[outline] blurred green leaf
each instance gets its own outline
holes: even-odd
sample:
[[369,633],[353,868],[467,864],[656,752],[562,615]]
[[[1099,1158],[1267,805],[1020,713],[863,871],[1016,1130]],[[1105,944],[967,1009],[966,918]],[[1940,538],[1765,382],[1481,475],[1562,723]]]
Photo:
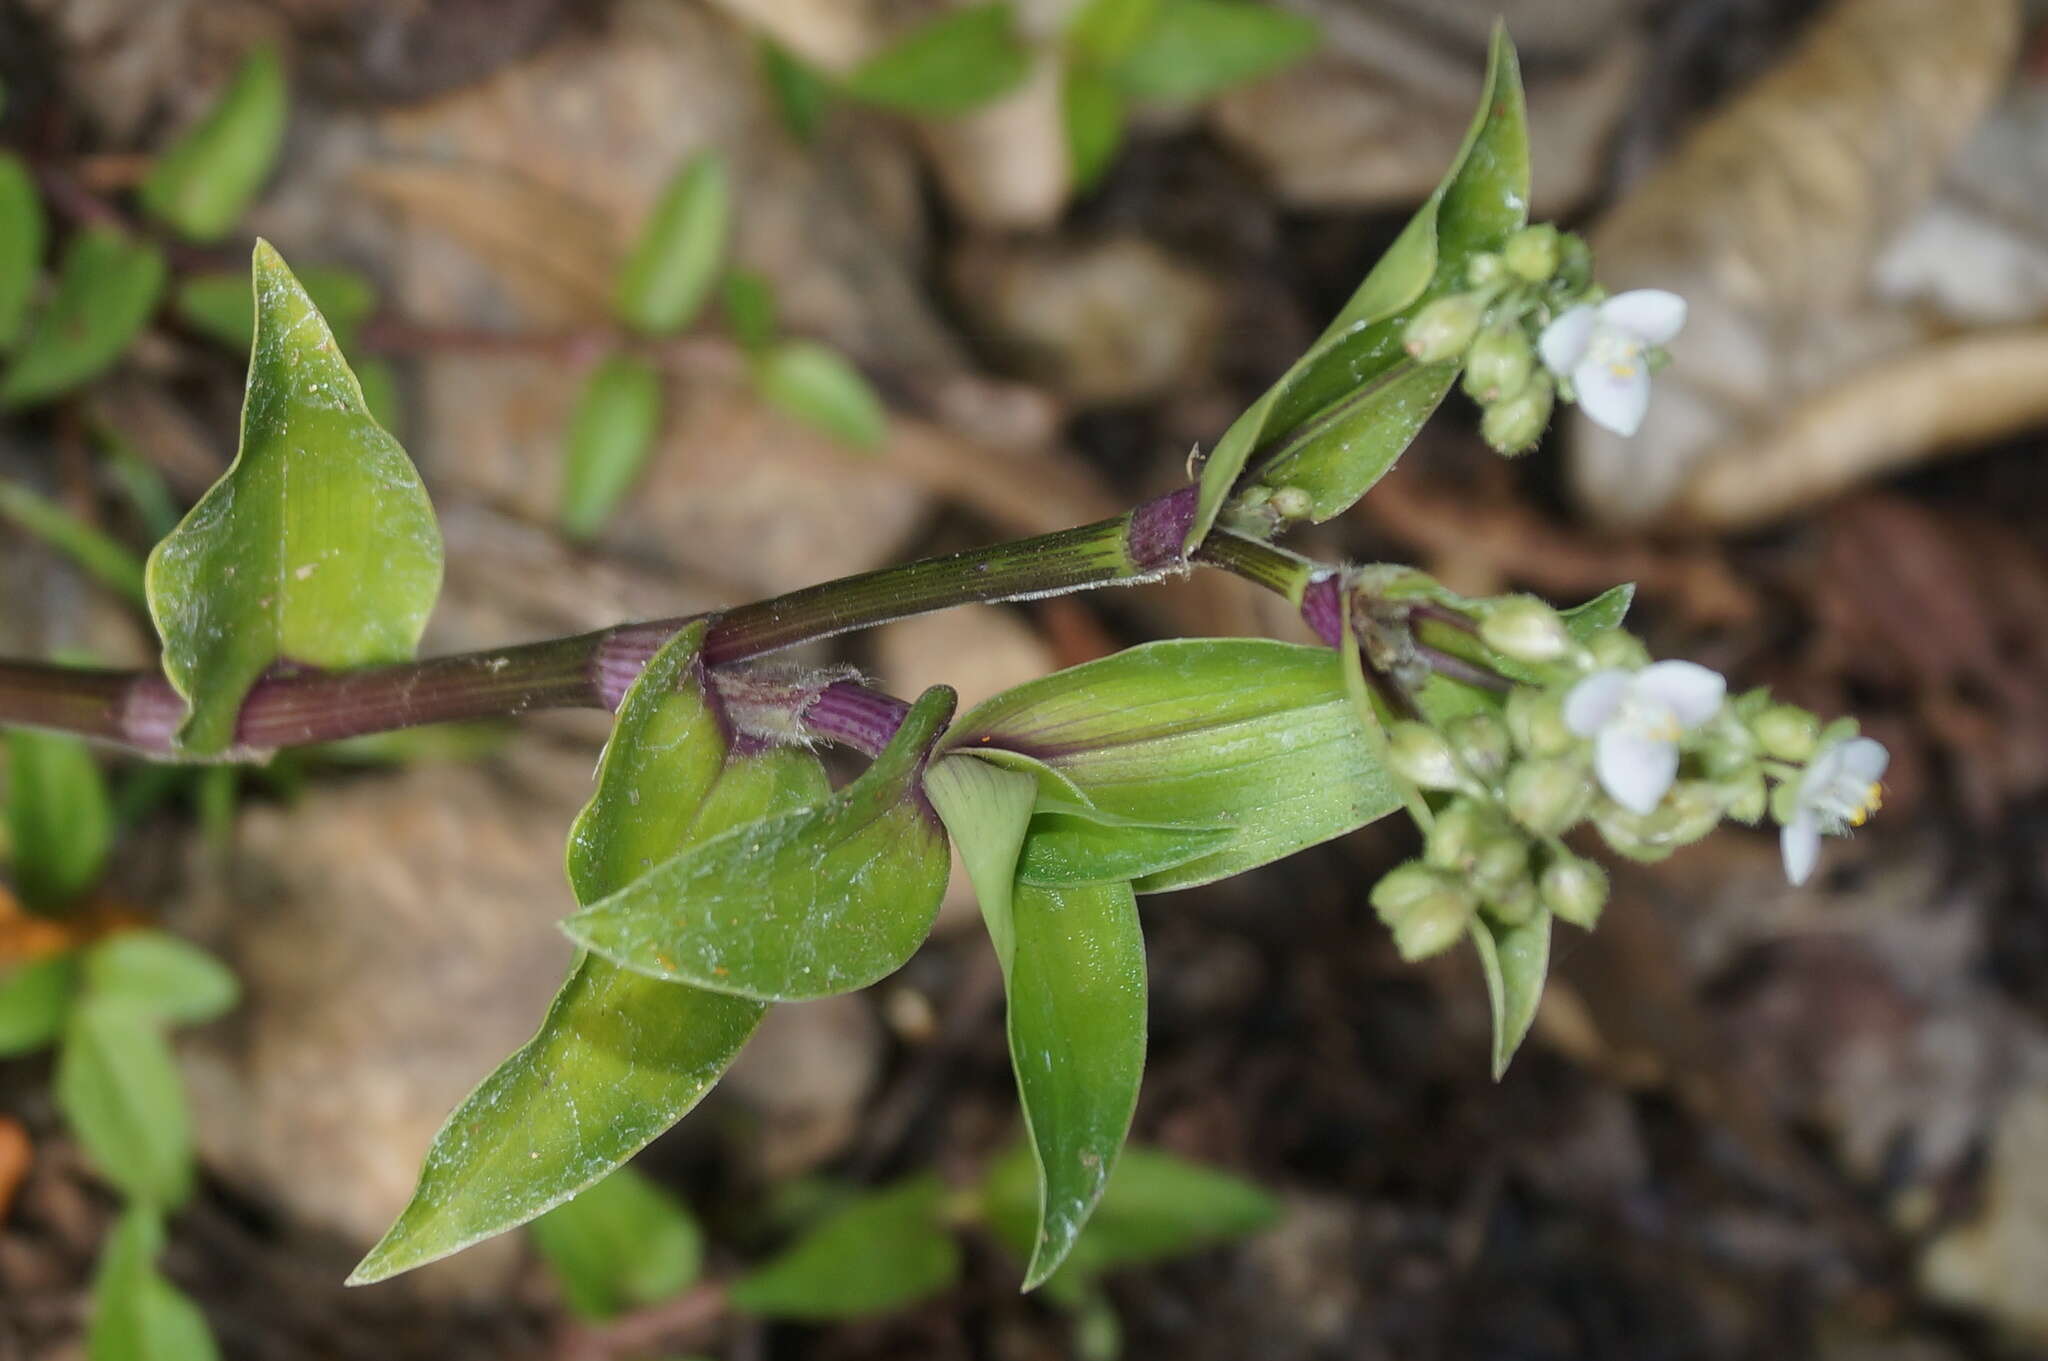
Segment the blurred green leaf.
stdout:
[[98,1173],[130,1198],[166,1209],[175,1208],[190,1192],[193,1170],[189,1122],[178,1072],[160,1026],[143,1010],[121,1000],[87,997],[70,1009],[55,1076],[55,1096],[69,1126],[84,1147]]
[[[1278,1218],[1280,1206],[1271,1195],[1247,1180],[1152,1149],[1137,1147],[1125,1149],[1087,1231],[1081,1236],[1065,1268],[1050,1283],[1055,1297],[1075,1298],[1076,1287],[1108,1270],[1169,1259],[1260,1232]],[[984,1185],[986,1220],[998,1238],[1022,1257],[1031,1253],[1035,1222],[1035,1172],[1030,1151],[1021,1146],[991,1166]]]
[[192,240],[213,241],[232,230],[271,171],[281,146],[290,109],[285,73],[274,49],[258,47],[243,60],[225,91],[202,119],[170,146],[159,158],[139,189],[139,201],[152,216]]
[[726,276],[722,292],[722,304],[728,324],[737,342],[750,353],[761,352],[773,341],[777,327],[776,302],[772,286],[765,277],[753,271],[736,268]]
[[1086,0],[1072,11],[1065,30],[1066,46],[1075,57],[1098,64],[1109,64],[1122,60],[1144,39],[1159,15],[1162,0]]
[[586,1318],[600,1321],[633,1307],[649,1304],[674,1294],[691,1284],[700,1273],[703,1251],[702,1234],[688,1210],[671,1195],[627,1165],[532,1222],[529,1230],[539,1251],[553,1269],[572,1310]]
[[886,414],[881,402],[858,371],[839,352],[813,341],[794,339],[775,344],[758,356],[754,372],[756,384],[764,399],[794,417],[856,448],[871,450],[881,447],[886,435]]
[[1475,917],[1469,930],[1481,964],[1493,1016],[1492,1075],[1498,1082],[1533,1023],[1547,975],[1551,935],[1551,914],[1540,910],[1530,922],[1509,929]]
[[1149,101],[1184,103],[1199,102],[1232,87],[1270,75],[1312,52],[1320,40],[1319,28],[1306,17],[1266,5],[1232,0],[1160,0],[1151,21],[1131,44],[1115,68],[1115,78],[1129,96]]
[[949,11],[929,21],[857,67],[844,81],[845,90],[855,98],[914,116],[945,117],[964,113],[1003,95],[1021,83],[1028,74],[1031,56],[1016,30],[1011,4],[1000,1]]
[[[253,344],[256,326],[254,289],[249,273],[224,270],[187,275],[179,280],[172,298],[172,310],[188,327],[227,348],[247,353]],[[374,313],[379,302],[376,287],[366,276],[345,267],[313,265],[295,274],[302,288],[326,321],[337,343],[345,350],[352,347],[358,327]]]
[[1170,870],[1218,850],[1236,835],[1235,828],[1161,825],[1104,813],[1097,809],[1040,798],[1017,870],[1020,880],[1051,887],[1126,882]]
[[1445,178],[1309,351],[1231,425],[1202,468],[1198,512],[1186,542],[1190,550],[1205,537],[1252,459],[1261,460],[1254,481],[1271,489],[1291,485],[1311,493],[1314,520],[1328,519],[1354,503],[1389,468],[1448,390],[1457,372],[1455,364],[1416,365],[1401,346],[1412,309],[1461,288],[1472,255],[1496,247],[1526,222],[1528,197],[1527,133],[1518,63],[1504,30],[1496,29],[1481,100],[1467,137]]
[[181,517],[162,473],[124,444],[110,444],[102,464],[115,486],[132,508],[143,529],[153,542],[171,531]]
[[1205,855],[1137,880],[1138,892],[1158,892],[1221,879],[1354,830],[1400,806],[1400,797],[1382,764],[1374,759],[1347,694],[1334,650],[1255,639],[1181,639],[1148,644],[1030,682],[989,700],[962,718],[946,738],[949,749],[1007,748],[1030,754],[1075,785],[1103,813],[1156,826],[1235,829],[1236,835]]
[[77,737],[28,729],[9,729],[5,735],[9,764],[9,794],[7,810],[16,888],[25,904],[38,911],[58,910],[98,883],[114,838],[112,811],[104,779],[89,747]]
[[654,449],[662,418],[662,386],[659,374],[649,362],[632,355],[614,354],[606,359],[587,377],[570,421],[565,454],[560,518],[564,532],[573,539],[588,540],[599,532],[642,471]]
[[760,48],[763,73],[785,126],[798,140],[808,144],[815,139],[829,110],[831,87],[824,77],[808,64],[772,40],[764,39]]
[[150,556],[147,572],[151,611],[162,639],[164,672],[191,707],[177,737],[181,749],[193,755],[216,755],[230,746],[243,697],[265,670],[282,660],[328,669],[410,658],[442,579],[442,543],[427,494],[401,445],[370,417],[357,384],[318,311],[275,250],[259,240],[255,253],[257,323],[238,455],[226,473]]
[[91,1361],[216,1361],[218,1351],[204,1317],[196,1305],[156,1272],[153,1263],[162,1246],[163,1232],[158,1209],[147,1205],[129,1206],[106,1241],[92,1291],[92,1306],[87,1335],[87,1355]]
[[764,1000],[799,1000],[855,990],[893,973],[929,934],[947,880],[949,860],[945,835],[921,793],[925,761],[955,704],[952,690],[934,686],[915,703],[887,747],[852,785],[808,807],[743,825],[681,853],[562,923],[567,934],[587,949],[636,972]]
[[0,1059],[38,1051],[55,1042],[61,1031],[75,993],[77,969],[76,958],[69,953],[48,956],[14,965],[0,975]]
[[33,177],[23,160],[12,152],[0,151],[0,352],[11,348],[21,333],[38,281],[47,228],[41,200]]
[[661,195],[620,275],[614,309],[625,324],[651,335],[669,335],[683,330],[694,320],[724,261],[732,226],[732,193],[724,159],[709,151],[694,156],[676,173]]
[[[578,958],[536,1035],[465,1098],[435,1137],[410,1204],[350,1277],[355,1284],[384,1279],[530,1220],[591,1185],[684,1116],[718,1080],[766,1010],[757,1002],[648,978],[586,954]],[[717,717],[707,708],[697,658],[706,626],[700,622],[682,631],[655,654],[627,692],[599,767],[596,790],[570,832],[566,869],[579,902],[597,902],[679,851],[735,828],[826,799],[830,788],[816,756],[794,747],[732,756]]]
[[173,1024],[199,1024],[222,1016],[239,1002],[240,988],[234,974],[210,954],[174,936],[151,928],[117,932],[100,940],[83,952],[83,975],[88,996],[121,1001],[158,1020]]
[[61,396],[111,368],[153,314],[167,272],[163,255],[151,244],[133,241],[116,228],[91,227],[72,237],[62,257],[54,296],[35,317],[0,385],[0,408],[22,408]]
[[17,483],[0,481],[0,517],[60,551],[100,582],[139,607],[146,605],[142,559],[124,544],[72,515],[60,506]]
[[1123,139],[1125,120],[1124,99],[1113,83],[1091,66],[1071,66],[1063,76],[1062,109],[1071,183],[1076,190],[1084,190],[1096,184],[1112,163]]
[[960,1247],[943,1221],[946,1190],[935,1177],[921,1176],[852,1201],[813,1228],[785,1252],[734,1282],[728,1296],[734,1309],[761,1317],[820,1321],[871,1316],[893,1311],[950,1288],[960,1275]]

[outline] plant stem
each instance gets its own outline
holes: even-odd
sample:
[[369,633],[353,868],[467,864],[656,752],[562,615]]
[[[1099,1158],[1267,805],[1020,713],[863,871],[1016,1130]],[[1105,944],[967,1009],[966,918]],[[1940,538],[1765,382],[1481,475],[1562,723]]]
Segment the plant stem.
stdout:
[[[758,705],[764,690],[734,665],[809,641],[961,604],[1038,598],[1105,586],[1139,584],[1189,570],[1178,549],[1193,514],[1194,490],[1186,487],[1095,524],[841,579],[717,614],[707,632],[704,656],[713,676]],[[243,703],[230,760],[247,759],[280,747],[310,744],[431,723],[478,719],[560,707],[616,707],[645,662],[693,616],[633,624],[531,644],[340,672],[279,671],[256,683]],[[186,705],[161,674],[0,660],[0,722],[67,731],[159,758],[177,756],[175,739]],[[787,686],[792,716],[822,738],[877,751],[901,717],[902,702],[847,681],[835,680],[823,687]],[[1218,530],[1195,556],[1195,561],[1232,572],[1284,595],[1311,619],[1336,574],[1298,555]]]

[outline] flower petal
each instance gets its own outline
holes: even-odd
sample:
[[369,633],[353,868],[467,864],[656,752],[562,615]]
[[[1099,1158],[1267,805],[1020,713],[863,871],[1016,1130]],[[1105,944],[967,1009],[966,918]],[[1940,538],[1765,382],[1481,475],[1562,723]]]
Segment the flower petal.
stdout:
[[1630,687],[1631,677],[1627,672],[1617,669],[1603,669],[1589,674],[1574,685],[1566,697],[1562,712],[1566,726],[1578,737],[1593,737],[1615,716]]
[[1783,826],[1780,833],[1781,855],[1787,879],[1795,887],[1805,885],[1817,864],[1821,843],[1821,833],[1815,816],[1803,808],[1793,821]]
[[1599,320],[1599,311],[1590,305],[1581,305],[1563,313],[1546,326],[1538,341],[1538,350],[1545,365],[1558,377],[1568,376],[1583,360],[1590,345],[1593,332]]
[[1675,779],[1680,757],[1676,745],[1617,725],[1610,725],[1600,730],[1595,747],[1595,769],[1603,788],[1617,803],[1638,814],[1652,813]]
[[1882,744],[1871,738],[1857,737],[1844,742],[1838,747],[1840,772],[1862,784],[1873,784],[1880,780],[1889,766],[1889,752]]
[[1650,376],[1641,360],[1622,364],[1609,364],[1587,357],[1571,370],[1577,403],[1587,416],[1596,423],[1624,437],[1635,435],[1647,411],[1650,393]]
[[1634,679],[1634,693],[1668,707],[1683,728],[1691,729],[1712,718],[1722,708],[1727,688],[1725,677],[1709,668],[1689,661],[1671,660],[1647,665]]
[[1598,308],[1600,321],[1625,331],[1652,346],[1666,345],[1681,331],[1687,316],[1687,302],[1679,295],[1662,289],[1641,289],[1624,292],[1607,300]]

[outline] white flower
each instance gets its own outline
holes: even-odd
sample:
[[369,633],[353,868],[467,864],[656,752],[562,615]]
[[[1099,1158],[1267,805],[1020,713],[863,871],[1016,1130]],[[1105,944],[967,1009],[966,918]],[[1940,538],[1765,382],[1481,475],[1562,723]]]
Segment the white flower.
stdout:
[[1581,679],[1566,696],[1562,717],[1573,734],[1595,739],[1595,771],[1603,788],[1617,803],[1639,814],[1651,813],[1674,781],[1679,763],[1678,744],[1684,732],[1708,721],[1720,710],[1727,690],[1724,677],[1708,668],[1688,661],[1663,661],[1634,672],[1605,668]]
[[1670,342],[1684,326],[1688,306],[1681,296],[1664,290],[1642,289],[1621,293],[1596,305],[1583,305],[1566,311],[1547,326],[1539,339],[1539,351],[1546,366],[1561,379],[1569,378],[1577,402],[1591,420],[1623,436],[1633,436],[1642,424],[1651,392],[1647,352]]
[[1781,828],[1781,851],[1787,879],[1795,886],[1804,885],[1817,864],[1822,833],[1840,835],[1861,824],[1881,805],[1881,781],[1890,757],[1884,745],[1870,738],[1858,737],[1832,743],[1816,754],[1808,764],[1797,786],[1794,817]]

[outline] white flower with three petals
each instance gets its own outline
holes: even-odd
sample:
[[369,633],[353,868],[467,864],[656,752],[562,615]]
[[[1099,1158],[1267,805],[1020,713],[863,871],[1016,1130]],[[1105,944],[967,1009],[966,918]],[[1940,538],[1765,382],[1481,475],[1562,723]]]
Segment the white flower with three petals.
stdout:
[[1595,772],[1602,787],[1618,804],[1641,815],[1653,811],[1674,782],[1679,764],[1679,744],[1684,734],[1713,718],[1722,707],[1727,685],[1722,675],[1696,663],[1675,660],[1653,663],[1635,672],[1604,668],[1581,679],[1567,695],[1562,713],[1567,727],[1577,736],[1594,739]]
[[1577,403],[1591,420],[1621,435],[1632,436],[1640,428],[1648,405],[1651,387],[1649,352],[1670,342],[1683,327],[1688,309],[1683,297],[1658,288],[1626,291],[1599,303],[1577,306],[1559,315],[1542,332],[1537,347],[1545,365],[1561,379],[1570,380]]
[[1789,883],[1803,886],[1817,865],[1822,834],[1841,835],[1863,823],[1881,804],[1881,780],[1890,758],[1884,745],[1867,737],[1853,737],[1827,745],[1810,760],[1797,785],[1793,817],[1782,826],[1780,836],[1782,858]]

